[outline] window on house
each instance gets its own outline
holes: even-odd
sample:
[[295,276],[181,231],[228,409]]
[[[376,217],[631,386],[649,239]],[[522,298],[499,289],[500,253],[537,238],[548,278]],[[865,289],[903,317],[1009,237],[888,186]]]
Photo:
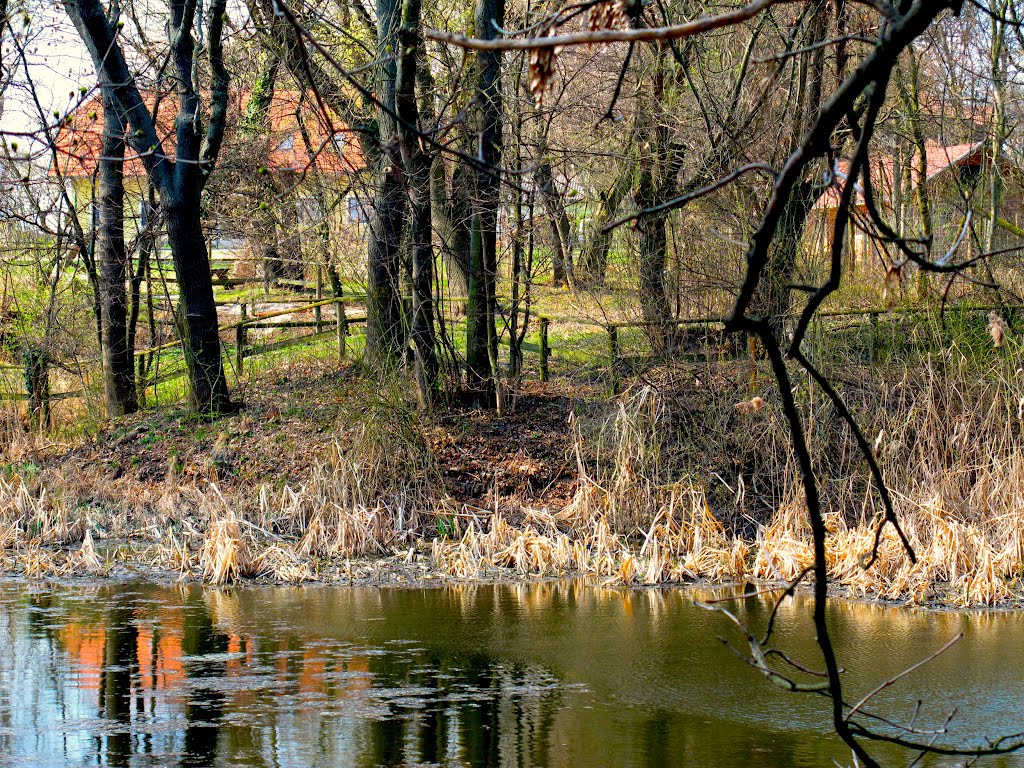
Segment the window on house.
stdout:
[[334,132],[332,139],[333,144],[338,154],[343,156],[344,152],[346,138],[344,132]]
[[369,212],[367,208],[358,197],[352,196],[347,199],[348,218],[351,223],[365,223],[369,221]]
[[294,135],[289,135],[280,143],[277,149],[279,151],[292,151],[294,144]]

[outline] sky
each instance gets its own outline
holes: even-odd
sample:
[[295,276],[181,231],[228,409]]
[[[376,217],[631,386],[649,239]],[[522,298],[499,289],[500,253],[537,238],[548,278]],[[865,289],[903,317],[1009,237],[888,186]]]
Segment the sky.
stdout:
[[38,116],[26,84],[29,78],[36,84],[36,96],[51,117],[54,110],[66,111],[79,96],[78,90],[82,85],[91,86],[95,80],[86,53],[69,21],[54,3],[32,3],[35,7],[30,14],[31,23],[26,28],[23,15],[16,16],[11,22],[21,40],[26,40],[25,50],[29,77],[17,57],[15,46],[9,42],[4,45],[3,58],[6,66],[16,66],[13,86],[5,95],[4,111],[0,125],[3,130],[29,130],[38,127]]

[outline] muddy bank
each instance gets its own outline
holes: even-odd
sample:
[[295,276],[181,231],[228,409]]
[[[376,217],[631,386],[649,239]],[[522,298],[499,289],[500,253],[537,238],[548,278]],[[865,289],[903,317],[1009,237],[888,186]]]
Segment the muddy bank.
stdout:
[[[508,417],[455,405],[429,418],[417,413],[402,387],[368,381],[352,368],[326,373],[313,368],[280,374],[247,398],[247,410],[236,416],[208,422],[179,412],[146,413],[111,423],[99,432],[65,442],[12,442],[0,475],[0,572],[30,578],[114,574],[137,571],[216,584],[239,581],[424,583],[437,581],[518,580],[583,576],[608,585],[787,583],[804,570],[811,558],[810,530],[778,435],[779,421],[770,401],[755,415],[735,409],[725,383],[676,400],[646,385],[609,401],[584,388],[547,385],[526,388]],[[876,564],[866,572],[861,563],[873,546],[880,515],[863,488],[859,509],[844,501],[856,484],[843,475],[827,482],[844,489],[829,507],[827,562],[837,588],[853,598],[921,605],[1000,606],[1020,604],[1024,567],[1015,496],[1006,495],[1008,514],[969,518],[941,497],[901,496],[901,519],[918,558],[912,564],[891,527],[882,533]],[[683,444],[698,418],[721,418],[729,439],[719,445],[706,435]],[[751,466],[737,463],[733,475],[724,474],[727,451],[751,450],[760,447],[762,474],[745,475]],[[764,476],[781,486],[766,496]]]

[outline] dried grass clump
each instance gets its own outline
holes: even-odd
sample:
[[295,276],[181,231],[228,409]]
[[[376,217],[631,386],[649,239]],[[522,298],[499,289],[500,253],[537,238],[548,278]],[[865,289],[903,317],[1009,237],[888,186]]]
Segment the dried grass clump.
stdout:
[[45,489],[34,491],[19,476],[11,480],[0,478],[0,547],[6,548],[31,540],[42,545],[65,545],[82,541],[86,530],[85,521],[80,511],[73,515],[64,504],[48,495]]
[[258,576],[265,576],[275,580],[293,583],[298,583],[315,580],[316,576],[309,561],[298,552],[294,547],[282,544],[276,544],[262,549],[257,556],[253,558],[251,565],[252,572]]
[[[954,345],[916,366],[905,368],[900,376],[880,377],[873,383],[859,382],[846,397],[867,433],[875,436],[875,453],[894,500],[895,510],[918,558],[915,565],[907,556],[894,531],[887,529],[881,540],[877,560],[868,571],[862,566],[872,549],[881,507],[864,463],[847,429],[808,396],[806,421],[811,431],[828,532],[827,559],[832,578],[855,594],[910,602],[939,601],[960,605],[990,605],[1023,597],[1019,578],[1024,571],[1024,447],[1020,403],[1024,394],[1024,372],[1016,368],[1012,356],[979,362]],[[753,578],[788,581],[812,561],[811,537],[797,472],[790,468],[783,488],[787,500],[772,517],[757,527],[750,572]]]
[[91,574],[95,574],[104,572],[103,564],[98,555],[92,535],[91,530],[87,529],[80,548],[75,554],[75,563],[79,569]]
[[605,423],[597,437],[597,466],[593,471],[589,470],[582,458],[583,437],[574,421],[577,466],[582,490],[559,516],[562,521],[580,521],[591,518],[598,509],[616,530],[631,532],[649,517],[651,510],[659,507],[662,496],[663,476],[661,462],[663,453],[661,437],[664,433],[664,402],[653,387],[645,386],[625,394],[618,400],[613,414]]
[[416,508],[433,507],[440,495],[442,481],[415,405],[410,399],[407,386],[400,380],[386,380],[378,382],[368,382],[358,398],[358,410],[342,417],[341,424],[343,436],[336,440],[331,464],[334,470],[335,487],[342,487],[350,495],[339,500],[350,505],[361,504],[367,506],[383,505],[408,514]]
[[219,585],[237,580],[252,573],[249,548],[242,535],[241,526],[233,511],[228,510],[224,515],[212,519],[205,533],[199,559],[203,580],[210,584]]
[[616,534],[606,515],[606,498],[583,486],[578,495],[598,503],[587,513],[579,497],[573,500],[571,515],[552,515],[534,510],[527,511],[530,522],[515,526],[495,512],[484,532],[473,519],[457,542],[433,541],[432,556],[439,569],[458,578],[475,578],[494,568],[513,570],[520,575],[539,576],[590,575],[602,578],[607,583],[629,584],[634,583],[655,584],[704,578],[718,579],[742,576],[746,571],[747,545],[731,538],[711,512],[701,491],[681,484],[669,490],[667,503],[657,512],[642,539]]
[[[979,367],[954,346],[894,377],[855,382],[847,400],[874,441],[876,454],[895,501],[896,512],[917,554],[917,563],[911,563],[891,528],[881,538],[877,560],[868,571],[862,566],[872,549],[881,512],[878,497],[848,428],[814,389],[799,393],[818,471],[827,531],[827,559],[832,579],[855,594],[909,602],[938,601],[962,605],[991,605],[1024,597],[1020,582],[1024,569],[1024,422],[1024,372],[1013,367],[1011,358],[998,358]],[[515,527],[498,515],[484,528],[472,522],[456,542],[434,541],[433,555],[440,568],[457,577],[471,577],[496,567],[530,575],[589,574],[614,582],[650,584],[691,579],[791,581],[813,560],[812,540],[800,480],[789,451],[787,425],[769,401],[729,429],[752,429],[756,419],[757,468],[772,477],[755,477],[761,488],[776,494],[775,512],[754,518],[743,508],[751,486],[739,475],[728,506],[713,512],[701,483],[672,477],[700,477],[700,466],[667,463],[665,453],[676,450],[670,430],[677,428],[655,389],[642,387],[623,396],[598,436],[597,462],[586,464],[584,438],[577,427],[578,488],[570,503],[554,515],[527,510],[527,521]],[[701,446],[714,441],[711,427],[698,433]]]
[[334,466],[315,469],[311,484],[292,500],[290,505],[298,513],[295,519],[302,521],[300,551],[305,555],[354,556],[381,553],[404,532],[415,526],[420,504],[409,508],[410,498],[402,494],[394,494],[387,500],[367,497],[363,483],[362,465],[336,450]]

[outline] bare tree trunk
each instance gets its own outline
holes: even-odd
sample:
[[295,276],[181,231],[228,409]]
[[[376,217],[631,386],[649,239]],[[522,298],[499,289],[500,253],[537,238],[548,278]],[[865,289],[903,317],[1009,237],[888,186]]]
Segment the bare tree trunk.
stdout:
[[[142,283],[148,280],[151,262],[156,249],[156,241],[159,228],[155,220],[158,215],[154,189],[149,185],[146,198],[143,202],[144,214],[140,222],[140,230],[138,242],[138,260],[130,279],[131,288],[127,334],[129,350],[135,350],[138,324],[142,306]],[[136,400],[139,404],[143,399],[141,395],[144,389],[141,375],[136,378]],[[140,371],[144,372],[144,364],[141,359],[139,365]],[[147,299],[151,302],[151,293]]]
[[[786,318],[790,313],[791,288],[804,233],[807,218],[816,200],[818,191],[812,182],[805,180],[795,186],[783,209],[775,239],[763,277],[757,310],[769,323],[777,338],[783,338]],[[805,45],[813,50],[801,60],[798,76],[798,90],[790,151],[799,146],[808,129],[816,123],[820,111],[825,68],[824,48],[820,44],[825,39],[828,27],[829,3],[824,0],[816,0],[810,14],[804,38]]]
[[[228,74],[223,57],[223,33],[227,12],[227,0],[211,0],[202,15],[196,0],[170,0],[167,29],[170,61],[176,76],[178,105],[173,162],[166,150],[116,36],[117,24],[108,18],[99,0],[61,0],[64,8],[86,46],[101,81],[108,84],[111,101],[123,122],[130,125],[125,141],[137,152],[154,186],[158,189],[167,224],[168,238],[179,286],[183,350],[189,375],[191,407],[215,415],[232,409],[223,368],[210,269],[200,215],[200,198],[223,143],[228,107]],[[208,125],[202,129],[200,89],[194,81],[197,69],[195,27],[197,20],[207,22],[204,47],[211,74],[208,92]]]
[[[491,402],[496,394],[497,358],[496,306],[495,289],[497,270],[497,230],[500,184],[497,169],[501,164],[502,151],[500,66],[501,54],[497,51],[479,51],[476,58],[477,97],[480,104],[478,114],[479,158],[483,167],[477,172],[471,245],[471,263],[467,320],[467,385],[482,401]],[[494,39],[504,22],[506,0],[478,0],[475,18],[475,34],[483,39]]]
[[555,286],[568,284],[570,288],[575,288],[575,277],[573,269],[570,238],[571,234],[571,226],[560,194],[555,186],[551,164],[547,159],[542,159],[538,164],[535,178],[547,216],[550,233],[550,243],[552,258],[552,275]]
[[797,185],[783,212],[764,274],[756,307],[759,314],[768,321],[778,338],[782,338],[785,331],[785,322],[790,313],[792,284],[807,218],[819,193],[811,182],[804,182]]
[[[994,13],[990,18],[991,39],[989,57],[992,92],[991,143],[988,149],[990,165],[987,212],[987,222],[983,247],[987,253],[996,250],[995,240],[1003,201],[1003,179],[999,164],[1008,135],[1008,126],[1006,105],[1008,64],[1006,45],[1007,19],[1009,8],[1009,0],[996,0],[992,9]],[[984,259],[983,266],[987,282],[992,287],[988,289],[993,301],[1001,306],[1005,304],[1002,293],[991,267],[990,260]]]
[[199,194],[197,190],[177,198],[166,195],[162,199],[168,239],[179,287],[179,326],[191,388],[192,407],[203,412],[220,413],[231,409],[218,332],[218,320],[205,238],[201,227]]
[[[635,128],[636,136],[635,145],[639,150],[632,194],[637,209],[651,208],[670,200],[676,188],[676,179],[682,160],[681,150],[670,141],[669,130],[660,113],[666,89],[666,51],[663,43],[655,43],[651,76],[652,81],[647,100],[638,114]],[[636,222],[639,241],[639,296],[646,329],[654,354],[663,354],[671,351],[674,337],[671,308],[666,291],[665,270],[667,259],[667,214],[644,215]]]
[[587,233],[580,260],[580,266],[584,279],[597,285],[602,284],[606,276],[608,259],[613,233],[604,231],[604,227],[611,223],[621,202],[629,191],[630,175],[627,171],[622,170],[608,189],[600,191],[598,197],[598,208],[587,229]]
[[377,0],[378,51],[381,61],[378,68],[376,93],[381,105],[377,118],[378,140],[382,149],[376,163],[375,196],[369,227],[371,235],[368,247],[368,276],[366,357],[375,366],[385,368],[398,364],[405,343],[400,295],[402,233],[406,208],[401,158],[393,140],[396,136],[397,126],[393,116],[396,108],[396,83],[397,67],[392,54],[397,49],[401,8],[399,0]]
[[51,419],[50,405],[49,363],[47,354],[41,350],[35,348],[24,351],[24,369],[26,389],[28,394],[28,402],[29,422],[33,429],[44,430],[49,428]]
[[446,189],[445,169],[443,159],[439,156],[434,159],[431,175],[431,202],[434,227],[438,234],[449,288],[454,295],[464,297],[468,292],[470,260],[471,205],[470,201],[471,171],[458,159],[454,160],[454,166],[451,177],[451,192]]
[[114,100],[104,91],[104,111],[103,132],[98,173],[97,198],[99,217],[96,253],[100,272],[104,373],[104,385],[108,416],[119,416],[137,411],[134,375],[133,349],[128,346],[128,305],[126,289],[128,262],[124,232],[124,205],[125,193],[123,179],[125,149],[124,138],[126,126],[120,119]]
[[[472,173],[460,159],[454,159],[451,180],[451,193],[447,189],[446,167],[443,156],[435,151],[431,158],[429,189],[433,232],[438,236],[441,256],[450,294],[457,297],[466,297],[468,288],[470,222],[470,187],[472,183]],[[438,120],[434,100],[435,83],[428,63],[421,54],[417,67],[418,100],[421,123],[426,126],[436,125]]]
[[[909,64],[909,71],[905,72],[903,67],[897,65],[896,72],[897,88],[903,105],[907,127],[915,152],[911,180],[920,226],[920,238],[930,241],[934,233],[928,186],[928,163],[926,142],[921,117],[920,92],[920,73],[919,62],[912,47],[906,51],[905,56]],[[926,301],[930,293],[930,281],[928,273],[920,268],[917,273],[917,284],[918,300]]]
[[431,192],[430,188],[432,159],[422,145],[414,129],[421,123],[416,93],[416,78],[419,54],[423,51],[420,30],[421,0],[404,0],[402,15],[402,26],[399,38],[402,53],[398,61],[396,105],[399,118],[399,138],[411,209],[412,291],[412,311],[411,334],[415,355],[416,377],[421,405],[428,408],[436,397],[439,367],[436,349],[433,291],[434,257],[432,237]]
[[278,242],[278,249],[280,261],[280,273],[285,279],[300,280],[305,279],[305,266],[303,257],[302,238],[294,179],[285,179],[283,184],[285,191],[278,205],[282,236]]

